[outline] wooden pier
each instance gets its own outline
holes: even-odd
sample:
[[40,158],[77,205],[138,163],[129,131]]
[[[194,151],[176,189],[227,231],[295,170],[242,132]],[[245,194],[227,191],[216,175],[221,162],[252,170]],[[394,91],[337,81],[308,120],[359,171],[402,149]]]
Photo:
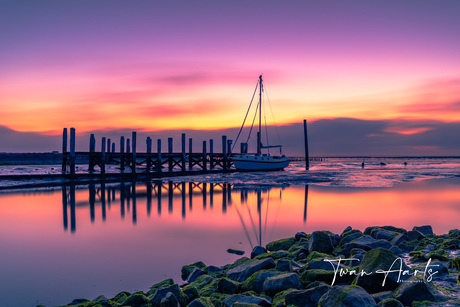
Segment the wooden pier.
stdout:
[[[157,140],[156,152],[152,151],[152,139],[147,137],[143,150],[138,145],[136,132],[132,132],[131,138],[120,137],[119,148],[117,152],[115,142],[103,136],[100,143],[100,151],[96,151],[96,140],[94,134],[91,134],[89,142],[89,152],[76,152],[75,147],[75,128],[70,128],[70,143],[68,147],[68,130],[64,127],[62,142],[62,174],[72,178],[86,174],[76,173],[76,161],[78,157],[86,157],[88,162],[88,175],[108,176],[106,165],[117,165],[119,175],[132,177],[143,176],[160,177],[166,175],[185,175],[195,173],[232,172],[231,152],[232,142],[226,136],[222,136],[222,148],[220,152],[214,152],[214,144],[213,140],[202,141],[202,152],[192,152],[193,140],[189,137],[187,150],[185,133],[181,135],[181,152],[173,153],[173,138],[168,138],[167,151],[163,152],[161,139]],[[114,177],[113,172],[109,175]]]

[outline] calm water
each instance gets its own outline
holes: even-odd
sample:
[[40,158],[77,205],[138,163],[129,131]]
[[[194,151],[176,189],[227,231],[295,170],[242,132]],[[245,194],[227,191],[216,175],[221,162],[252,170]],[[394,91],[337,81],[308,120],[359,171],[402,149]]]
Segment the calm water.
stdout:
[[[316,163],[310,172],[302,171],[300,165],[281,173],[237,174],[196,177],[196,182],[183,182],[177,177],[173,181],[55,187],[46,189],[0,191],[0,243],[2,247],[0,255],[0,306],[33,306],[39,304],[50,306],[70,303],[72,299],[81,297],[92,299],[102,294],[110,298],[122,290],[135,291],[146,291],[152,284],[170,277],[180,284],[180,269],[182,265],[201,260],[210,265],[221,265],[234,261],[239,257],[225,252],[229,248],[241,249],[249,254],[253,246],[293,235],[298,231],[310,232],[323,229],[339,233],[348,225],[363,230],[370,225],[392,225],[409,229],[416,225],[431,224],[436,234],[446,233],[451,229],[460,227],[460,181],[457,162],[408,164],[404,167],[400,160],[382,169],[377,161],[361,170],[361,161],[348,161],[344,164],[340,160],[327,163]],[[430,181],[417,179],[436,178]],[[315,184],[303,184],[309,180]]]

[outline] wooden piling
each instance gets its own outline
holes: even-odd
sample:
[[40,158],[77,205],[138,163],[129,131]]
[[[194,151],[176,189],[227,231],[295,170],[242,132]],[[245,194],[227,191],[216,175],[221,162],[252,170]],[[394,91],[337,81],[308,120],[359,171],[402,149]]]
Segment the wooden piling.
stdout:
[[76,162],[75,145],[76,140],[75,137],[75,128],[70,128],[70,162],[69,160],[70,168],[70,172],[71,176],[74,176],[75,175],[75,171],[76,165],[75,167]]
[[136,173],[136,150],[137,142],[136,137],[137,139],[137,134],[134,130],[132,133],[132,162],[131,166],[132,174],[135,175]]
[[68,133],[67,128],[63,128],[62,148],[62,173],[66,173],[67,163],[68,165],[67,148],[67,143]]
[[120,170],[123,171],[124,171],[125,167],[124,157],[125,145],[125,140],[124,136],[121,136],[120,139]]
[[192,138],[189,138],[189,171],[191,171],[193,167],[192,149]]
[[231,152],[232,144],[232,140],[227,140],[227,158],[228,156],[227,163],[227,169],[230,169],[231,162],[231,158],[232,150]]
[[161,145],[161,139],[157,139],[157,151],[158,155],[157,166],[157,172],[160,173],[162,172],[162,162]]
[[101,162],[100,166],[101,170],[101,175],[105,175],[105,166],[106,160],[105,162],[106,155],[105,151],[106,147],[106,138],[104,137],[102,137],[101,148]]
[[126,153],[128,153],[128,155],[131,151],[130,140],[128,137],[126,140]]
[[203,171],[207,171],[207,158],[206,145],[206,141],[203,141],[202,154],[202,169]]
[[214,169],[214,165],[213,148],[213,139],[210,139],[209,143],[209,147],[210,163],[210,169],[212,170]]
[[115,142],[113,142],[111,148],[111,152],[114,153],[115,153]]
[[111,140],[109,137],[107,140],[107,153],[110,153],[111,151]]
[[[173,138],[168,138],[168,154],[172,154],[173,150]],[[168,159],[168,168],[169,172],[171,172],[173,167],[173,158],[170,156]]]
[[307,122],[305,118],[303,122],[304,128],[304,138],[305,152],[306,170],[309,170],[309,158],[308,141],[307,126]]
[[223,135],[225,136],[222,136],[222,153],[223,155],[222,166],[225,172],[226,170],[227,172],[227,136]]
[[186,137],[185,133],[182,133],[181,138],[182,151],[181,164],[181,169],[184,174],[186,170]]
[[149,173],[150,173],[151,168],[152,164],[151,155],[152,145],[152,141],[150,137],[147,137],[146,143],[147,147],[146,163],[147,167],[146,172]]

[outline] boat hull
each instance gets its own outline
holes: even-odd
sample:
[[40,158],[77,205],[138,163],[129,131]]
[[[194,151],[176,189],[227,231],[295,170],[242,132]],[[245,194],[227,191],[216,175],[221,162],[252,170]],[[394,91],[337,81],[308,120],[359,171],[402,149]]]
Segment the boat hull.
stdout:
[[239,171],[273,171],[282,170],[289,165],[290,159],[286,157],[258,156],[257,155],[253,156],[248,155],[246,156],[238,156],[231,159],[235,167]]

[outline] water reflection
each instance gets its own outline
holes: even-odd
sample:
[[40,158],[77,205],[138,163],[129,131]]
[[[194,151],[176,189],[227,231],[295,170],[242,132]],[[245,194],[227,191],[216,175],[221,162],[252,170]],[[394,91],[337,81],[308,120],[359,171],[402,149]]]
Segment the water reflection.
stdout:
[[[236,186],[226,183],[212,183],[148,181],[143,183],[127,182],[108,185],[104,183],[87,185],[87,201],[81,200],[76,203],[76,188],[81,193],[85,193],[85,187],[81,186],[77,187],[73,184],[62,186],[63,230],[69,231],[69,215],[70,217],[70,233],[76,232],[76,208],[89,208],[89,217],[92,224],[96,222],[96,210],[100,211],[102,222],[107,222],[107,211],[113,206],[120,205],[120,216],[123,221],[127,214],[131,216],[132,224],[136,225],[138,221],[137,202],[146,203],[146,216],[150,217],[152,213],[152,207],[155,202],[157,206],[156,215],[160,217],[163,210],[162,206],[167,197],[168,214],[174,214],[174,204],[181,203],[181,220],[186,220],[188,214],[192,214],[194,204],[201,196],[202,211],[207,211],[209,199],[209,209],[213,210],[215,194],[221,196],[222,214],[227,214],[228,209],[233,206],[232,195],[239,195],[240,202],[235,208],[247,237],[253,246],[252,242],[249,238],[249,233],[247,223],[251,224],[257,238],[256,243],[262,246],[262,219],[264,214],[264,230],[266,226],[270,199],[270,191],[275,187],[263,186]],[[308,185],[305,185],[305,193],[303,222],[306,224],[308,192]],[[249,200],[251,194],[255,194],[258,199],[254,203],[257,209],[255,214],[251,209],[253,204]],[[248,212],[249,221],[243,220],[242,209]],[[283,188],[275,188],[280,190],[278,198],[281,202]],[[266,202],[264,206],[264,198],[266,198]]]

